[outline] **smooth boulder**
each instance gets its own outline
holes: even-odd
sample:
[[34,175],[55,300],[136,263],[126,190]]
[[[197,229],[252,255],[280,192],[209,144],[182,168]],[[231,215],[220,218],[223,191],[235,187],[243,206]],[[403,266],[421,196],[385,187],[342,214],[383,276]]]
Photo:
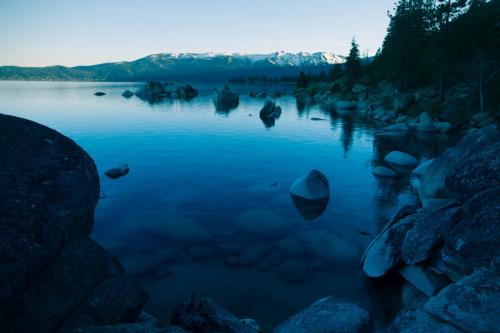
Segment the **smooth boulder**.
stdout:
[[412,175],[418,178],[422,177],[430,166],[434,160],[435,159],[430,159],[423,162],[417,167],[412,171]]
[[273,331],[275,333],[345,333],[366,333],[371,331],[371,318],[369,312],[358,304],[345,300],[339,299],[332,297],[327,297],[317,301],[306,309],[291,317],[286,320]]
[[122,94],[123,97],[127,98],[127,99],[132,97],[133,95],[134,97],[134,93],[133,92],[129,90],[125,90]]
[[372,169],[372,173],[377,177],[384,178],[395,178],[397,177],[397,173],[393,170],[389,168],[380,166]]
[[108,178],[113,179],[117,179],[124,176],[129,173],[129,169],[128,165],[125,164],[118,167],[112,168],[106,171],[105,174]]
[[413,167],[417,165],[418,163],[415,157],[412,156],[406,153],[398,151],[394,151],[392,152],[391,152],[385,156],[384,161],[391,164],[402,167]]
[[99,97],[106,95],[106,93],[102,92],[97,92],[93,94],[96,96]]
[[293,184],[290,189],[290,193],[294,196],[304,199],[312,201],[328,201],[330,197],[330,188],[328,180],[324,174],[321,171],[313,169],[308,174],[297,179]]
[[433,132],[436,130],[433,119],[430,117],[428,113],[424,112],[420,115],[419,122],[416,127],[417,131],[424,132]]

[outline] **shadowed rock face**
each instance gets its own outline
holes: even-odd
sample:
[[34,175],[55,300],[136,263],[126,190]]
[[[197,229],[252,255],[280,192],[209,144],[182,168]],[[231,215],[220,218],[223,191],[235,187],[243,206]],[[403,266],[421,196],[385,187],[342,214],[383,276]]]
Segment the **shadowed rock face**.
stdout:
[[[127,278],[121,264],[87,236],[92,232],[94,221],[94,211],[100,192],[97,170],[91,157],[70,139],[49,128],[24,119],[0,114],[0,332],[50,332],[59,328],[70,327],[67,331],[73,330],[74,325],[65,326],[89,302],[93,292],[100,290],[104,294],[102,282],[115,275],[117,283],[112,286],[108,283],[106,288],[115,288]],[[114,323],[124,318],[131,319],[141,310],[146,298],[144,291],[134,282],[130,282],[130,294],[123,298],[108,298],[109,306],[120,307],[114,311],[120,315],[102,320],[94,316],[88,316],[91,323]]]

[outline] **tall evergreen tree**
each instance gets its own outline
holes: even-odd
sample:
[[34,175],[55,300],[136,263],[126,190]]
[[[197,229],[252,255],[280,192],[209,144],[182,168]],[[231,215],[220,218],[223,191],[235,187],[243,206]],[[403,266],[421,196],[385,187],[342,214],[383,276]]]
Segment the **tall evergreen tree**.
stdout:
[[351,42],[351,47],[349,55],[346,59],[346,66],[348,74],[354,77],[359,75],[361,71],[361,64],[359,46],[355,38],[354,36]]
[[304,72],[300,72],[300,73],[297,80],[297,88],[306,88],[309,84],[309,78]]

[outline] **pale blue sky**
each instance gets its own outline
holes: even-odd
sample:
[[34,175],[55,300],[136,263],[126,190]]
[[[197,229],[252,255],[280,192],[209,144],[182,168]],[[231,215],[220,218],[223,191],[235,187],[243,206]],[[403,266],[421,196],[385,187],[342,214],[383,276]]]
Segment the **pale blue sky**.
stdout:
[[292,52],[305,51],[309,52],[326,51],[342,54],[347,54],[352,36],[356,35],[363,54],[367,49],[372,55],[381,44],[388,24],[387,10],[393,7],[394,0],[255,0],[249,1],[235,0],[18,0],[0,0],[0,65],[41,66],[60,64],[68,66],[135,59],[154,53],[167,52],[223,52],[268,53],[281,50]]

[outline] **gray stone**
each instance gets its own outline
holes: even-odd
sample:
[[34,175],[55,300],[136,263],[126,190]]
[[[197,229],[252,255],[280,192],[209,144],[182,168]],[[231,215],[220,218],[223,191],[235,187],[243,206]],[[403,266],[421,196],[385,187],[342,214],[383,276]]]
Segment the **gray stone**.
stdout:
[[118,167],[107,170],[105,173],[106,176],[111,179],[116,179],[124,176],[129,173],[129,169],[128,165],[125,164]]
[[221,333],[255,333],[252,327],[248,327],[232,314],[211,299],[207,298],[202,298],[194,294],[176,308],[172,316],[171,323],[176,326],[192,332]]
[[429,297],[434,295],[446,286],[450,284],[450,280],[446,276],[439,274],[435,272],[430,269],[423,266],[407,266],[399,270],[399,274],[405,278],[405,279],[419,290]]
[[348,301],[337,299],[333,297],[327,297],[317,301],[309,307],[286,320],[274,330],[274,333],[348,333],[363,333],[371,331],[371,320],[369,312],[359,305]]
[[388,328],[386,333],[425,333],[429,332],[444,333],[463,333],[463,331],[458,329],[451,325],[437,320],[420,309],[407,309],[400,311],[394,320]]
[[448,322],[465,331],[476,332],[498,332],[500,329],[500,276],[495,272],[484,268],[476,270],[473,274],[458,281],[445,288],[437,295],[428,300],[425,306],[425,311],[443,321]]
[[226,112],[239,106],[239,95],[233,92],[226,86],[225,88],[220,90],[216,90],[216,95],[214,99],[214,103],[216,108],[216,110]]
[[412,156],[406,153],[398,151],[393,151],[391,152],[385,156],[384,161],[401,167],[413,167],[418,164],[417,160]]
[[419,122],[416,127],[417,130],[421,132],[432,132],[436,130],[434,126],[434,122],[430,116],[425,112],[424,112],[420,115]]
[[430,166],[434,160],[435,159],[430,159],[423,162],[416,168],[412,171],[412,175],[418,178],[421,178],[425,173]]
[[317,170],[313,169],[308,174],[297,179],[293,184],[290,189],[291,194],[301,198],[313,201],[318,201],[329,200],[330,194],[330,189],[328,180],[325,175],[321,172]]
[[397,178],[397,173],[391,169],[386,167],[376,167],[372,169],[372,173],[377,177],[386,178]]

